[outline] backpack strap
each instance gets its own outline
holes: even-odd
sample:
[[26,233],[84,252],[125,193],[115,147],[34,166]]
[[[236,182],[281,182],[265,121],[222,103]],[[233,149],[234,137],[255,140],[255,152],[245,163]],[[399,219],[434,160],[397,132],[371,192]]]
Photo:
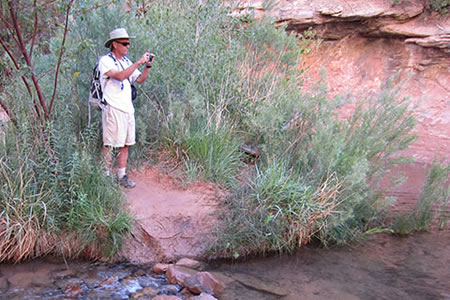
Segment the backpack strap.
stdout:
[[[117,64],[121,64],[120,65],[123,71],[124,69],[122,65],[118,59],[116,58],[115,57],[112,53],[113,52],[109,52],[108,55],[108,56],[112,58],[117,68],[118,69],[119,69],[119,65]],[[124,86],[123,87],[123,83],[121,80],[121,90],[123,90]],[[131,82],[128,77],[127,79],[130,83],[131,85]],[[128,59],[127,57],[126,59]]]
[[[122,70],[126,70],[125,69],[119,60],[117,60],[118,63],[119,63],[122,69]],[[132,62],[125,56],[122,57],[128,62]],[[128,76],[127,80],[129,81],[130,85],[132,84]],[[116,59],[114,57],[115,61],[116,61]]]

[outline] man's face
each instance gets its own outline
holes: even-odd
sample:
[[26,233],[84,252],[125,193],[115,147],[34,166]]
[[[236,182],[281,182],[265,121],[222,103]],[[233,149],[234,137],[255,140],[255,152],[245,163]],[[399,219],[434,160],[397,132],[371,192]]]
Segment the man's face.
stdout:
[[130,44],[129,39],[121,39],[113,42],[114,43],[115,43],[114,47],[122,56],[127,54],[129,49]]

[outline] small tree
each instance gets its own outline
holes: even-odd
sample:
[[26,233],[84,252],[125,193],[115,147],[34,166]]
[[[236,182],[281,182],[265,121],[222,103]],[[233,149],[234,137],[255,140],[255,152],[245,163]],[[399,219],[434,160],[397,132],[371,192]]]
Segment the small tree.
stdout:
[[[30,96],[33,100],[33,104],[34,112],[41,125],[50,120],[58,83],[58,76],[63,55],[66,36],[69,29],[69,18],[72,8],[73,0],[61,2],[49,1],[23,1],[13,1],[9,0],[0,2],[0,20],[3,24],[5,29],[0,36],[0,43],[10,59],[13,65],[13,70],[21,74],[21,78]],[[53,92],[49,98],[44,94],[38,79],[38,75],[34,72],[33,55],[35,49],[38,45],[39,40],[47,35],[51,35],[54,27],[64,25],[64,33],[59,52],[59,56],[55,67]],[[10,118],[15,122],[14,116],[6,103],[0,99],[0,104]],[[64,15],[64,19],[61,23],[58,17]],[[21,11],[19,16],[17,11]]]

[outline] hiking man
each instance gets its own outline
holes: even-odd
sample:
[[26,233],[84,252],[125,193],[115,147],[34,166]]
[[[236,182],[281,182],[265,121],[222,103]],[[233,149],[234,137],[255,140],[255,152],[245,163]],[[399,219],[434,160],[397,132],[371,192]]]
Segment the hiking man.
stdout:
[[[136,82],[141,84],[145,82],[147,78],[153,62],[152,60],[154,55],[149,52],[144,53],[138,61],[133,64],[127,57],[131,39],[136,37],[130,36],[124,28],[118,28],[110,32],[109,38],[104,45],[112,51],[109,54],[102,57],[99,61],[100,78],[103,89],[104,100],[108,103],[102,111],[103,150],[102,153],[105,160],[108,176],[112,169],[112,148],[119,148],[119,152],[117,158],[117,173],[119,184],[125,187],[135,187],[136,183],[129,179],[126,173],[129,147],[135,144],[135,128],[134,107],[132,101],[132,83]],[[138,71],[138,67],[144,64],[146,66],[142,72]]]

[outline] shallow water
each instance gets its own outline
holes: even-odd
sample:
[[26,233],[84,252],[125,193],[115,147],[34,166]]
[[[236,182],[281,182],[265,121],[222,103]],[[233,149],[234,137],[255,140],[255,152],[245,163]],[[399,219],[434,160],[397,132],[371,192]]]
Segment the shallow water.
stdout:
[[320,249],[309,247],[300,250],[290,256],[285,255],[262,259],[253,259],[249,261],[235,264],[224,264],[217,266],[214,270],[235,279],[228,287],[221,299],[422,299],[450,299],[450,231],[430,234],[417,234],[411,237],[401,238],[383,234],[372,238],[362,244],[335,249]]
[[[215,262],[207,268],[226,283],[226,289],[219,299],[227,300],[236,299],[357,299],[450,299],[450,231],[433,233],[417,234],[413,236],[401,238],[383,234],[373,237],[361,244],[333,249],[323,249],[315,247],[306,247],[291,255],[274,256],[269,258],[258,258],[232,263]],[[0,299],[6,299],[149,299],[158,294],[178,295],[182,300],[181,286],[169,285],[163,276],[152,273],[150,266],[88,264],[81,262],[73,262],[65,263],[59,259],[48,258],[17,265],[0,264]]]

